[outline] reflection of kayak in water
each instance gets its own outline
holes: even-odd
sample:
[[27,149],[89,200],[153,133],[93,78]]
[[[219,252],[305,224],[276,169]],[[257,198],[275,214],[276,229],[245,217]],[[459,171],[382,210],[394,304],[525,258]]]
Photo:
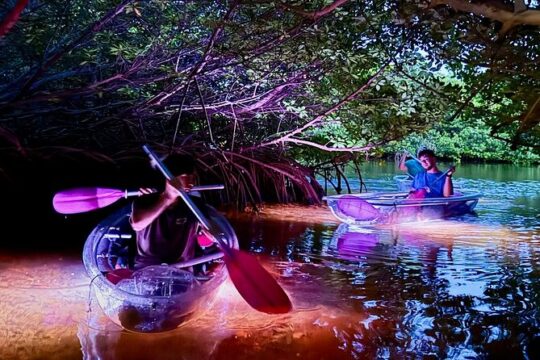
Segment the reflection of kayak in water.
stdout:
[[371,193],[337,195],[327,196],[323,198],[329,206],[333,214],[341,221],[350,224],[389,223],[404,222],[451,217],[471,213],[477,204],[481,193],[464,194],[458,193],[449,197],[411,199],[407,198],[409,192],[375,192]]
[[[191,317],[197,310],[202,311],[209,307],[218,288],[227,279],[227,272],[221,259],[222,255],[216,245],[198,249],[196,259],[173,265],[155,265],[146,267],[136,271],[132,271],[134,256],[136,252],[135,235],[129,223],[130,205],[104,220],[90,234],[85,244],[83,252],[83,261],[92,283],[99,304],[107,316],[116,323],[127,329],[140,332],[156,332],[174,329]],[[238,248],[238,242],[234,231],[227,220],[214,209],[209,207],[209,219],[217,224],[226,236],[228,243],[231,247]],[[124,264],[129,268],[115,270],[112,264]]]
[[357,257],[372,254],[376,247],[382,245],[390,245],[394,243],[392,236],[391,231],[371,228],[365,228],[347,224],[340,224],[336,230],[329,245],[329,250],[340,258],[347,259],[356,259]]

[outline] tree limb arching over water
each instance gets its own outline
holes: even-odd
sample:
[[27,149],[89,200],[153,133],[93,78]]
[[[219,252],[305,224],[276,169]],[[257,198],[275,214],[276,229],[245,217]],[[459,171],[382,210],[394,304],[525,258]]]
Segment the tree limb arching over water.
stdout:
[[[231,181],[226,200],[238,203],[299,200],[317,203],[320,190],[312,179],[327,164],[339,165],[352,158],[341,153],[377,154],[383,146],[412,133],[421,133],[448,119],[486,128],[496,139],[537,152],[540,146],[538,92],[540,41],[537,18],[539,9],[520,1],[514,3],[449,1],[362,2],[345,0],[305,2],[253,1],[126,1],[97,0],[64,2],[29,2],[9,31],[1,39],[0,122],[5,146],[10,148],[14,136],[26,151],[58,145],[100,152],[113,159],[139,155],[141,143],[164,144],[162,151],[179,150],[193,153],[212,179]],[[9,0],[0,10],[0,18],[4,20],[18,2]]]

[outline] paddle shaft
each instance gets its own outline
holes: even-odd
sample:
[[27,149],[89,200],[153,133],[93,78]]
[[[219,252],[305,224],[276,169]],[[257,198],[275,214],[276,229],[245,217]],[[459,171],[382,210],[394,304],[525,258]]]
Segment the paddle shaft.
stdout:
[[[210,223],[198,208],[193,202],[187,194],[177,182],[174,177],[172,173],[165,166],[159,158],[147,145],[143,145],[143,150],[145,151],[152,161],[162,173],[166,179],[172,182],[179,195],[196,217],[204,229],[211,231]],[[228,256],[230,252],[230,248],[220,237],[215,234],[212,234],[215,239],[218,243],[221,248]]]
[[417,161],[418,163],[422,163],[421,162],[418,158],[408,151],[406,150],[402,151],[406,154],[405,155],[406,158],[407,154],[413,159]]
[[[189,192],[197,191],[218,190],[224,189],[224,185],[198,185],[191,188],[190,188]],[[146,195],[139,190],[131,191],[126,190],[125,193],[124,197],[126,198],[134,196],[141,196]],[[155,193],[158,191],[154,189],[151,190],[154,190],[149,193],[150,194]]]
[[262,267],[256,258],[235,248],[231,248],[226,241],[225,236],[222,232],[212,228],[210,223],[189,197],[183,189],[178,179],[174,177],[171,173],[148,146],[144,145],[144,150],[166,178],[176,189],[179,195],[197,218],[201,225],[217,243],[223,253],[226,266],[232,281],[241,296],[247,301],[250,306],[259,311],[272,314],[284,313],[288,312],[292,309],[292,305],[287,295],[270,273]]
[[[452,165],[444,172],[432,182],[431,181],[431,185],[429,185],[423,188],[423,189],[428,188],[425,190],[433,190],[432,186],[445,176],[446,176],[448,172],[456,168],[454,167],[456,166]],[[416,191],[420,190],[421,189],[417,189]]]
[[445,172],[435,179],[429,188],[432,189],[431,186],[437,182],[445,176],[452,170],[456,168],[455,167],[454,165],[451,165]]

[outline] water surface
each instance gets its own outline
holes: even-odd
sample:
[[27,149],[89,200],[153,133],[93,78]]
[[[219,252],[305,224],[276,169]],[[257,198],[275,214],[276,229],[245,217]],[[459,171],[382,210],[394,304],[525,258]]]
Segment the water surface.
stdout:
[[[459,189],[480,191],[484,194],[474,214],[454,219],[367,228],[341,226],[324,207],[281,206],[265,208],[260,215],[244,214],[231,216],[243,248],[257,255],[265,267],[275,275],[293,300],[294,311],[285,315],[273,316],[257,313],[246,305],[229,281],[223,285],[210,310],[176,330],[160,334],[136,334],[121,329],[105,317],[95,302],[79,255],[66,253],[38,254],[3,252],[0,258],[0,359],[78,358],[125,359],[254,359],[456,358],[530,358],[540,358],[540,317],[538,310],[540,295],[540,176],[538,167],[513,167],[506,165],[462,165],[457,170],[455,184]],[[369,191],[394,190],[393,176],[397,174],[392,164],[370,163],[363,167],[363,176]],[[352,173],[350,181],[354,191],[359,188]]]

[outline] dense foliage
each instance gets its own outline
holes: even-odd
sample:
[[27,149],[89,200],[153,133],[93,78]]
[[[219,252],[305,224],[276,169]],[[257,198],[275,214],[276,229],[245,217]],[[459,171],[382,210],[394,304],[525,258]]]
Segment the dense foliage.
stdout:
[[407,151],[414,155],[421,148],[426,147],[435,150],[439,157],[450,159],[454,161],[481,161],[521,163],[540,162],[540,156],[525,147],[522,147],[516,150],[510,150],[507,143],[491,136],[489,127],[480,120],[475,123],[470,122],[466,123],[460,120],[455,120],[449,123],[444,123],[438,124],[431,128],[426,132],[415,134],[410,134],[404,139],[398,142],[390,144],[384,148],[392,154]]
[[5,144],[23,153],[41,146],[65,146],[98,151],[116,159],[126,155],[140,154],[141,143],[159,144],[163,152],[173,149],[194,153],[208,178],[223,179],[232,191],[228,199],[236,202],[299,199],[317,203],[319,190],[313,180],[316,167],[347,162],[358,155],[393,152],[392,144],[409,134],[421,134],[423,141],[436,139],[437,147],[450,157],[500,159],[506,144],[524,155],[519,159],[535,160],[539,150],[539,55],[540,39],[537,3],[478,2],[470,3],[464,0],[410,1],[372,1],[322,0],[305,2],[245,1],[123,0],[29,1],[17,22],[12,10],[25,1],[4,1],[0,61],[0,104],[2,133]]

